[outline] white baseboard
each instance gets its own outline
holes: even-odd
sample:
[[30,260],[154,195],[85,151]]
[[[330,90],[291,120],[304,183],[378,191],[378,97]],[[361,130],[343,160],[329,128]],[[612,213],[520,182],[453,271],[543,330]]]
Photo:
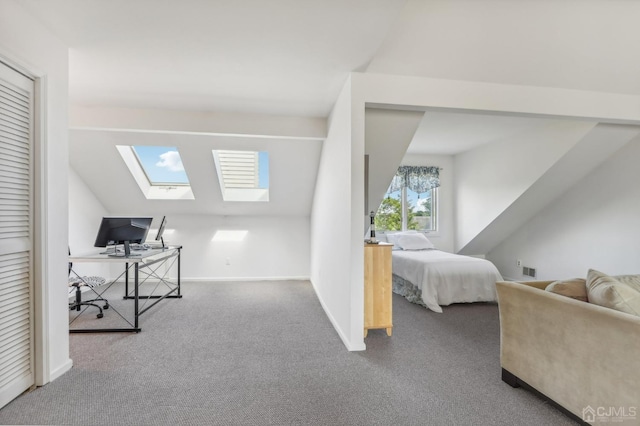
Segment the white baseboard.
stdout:
[[341,339],[346,348],[350,351],[361,351],[366,350],[366,346],[363,341],[363,343],[359,345],[354,345],[349,341],[337,322],[333,317],[330,312],[327,308],[314,283],[311,281],[314,291],[325,313],[336,331]]
[[[212,282],[246,281],[250,282],[257,281],[310,281],[310,276],[283,276],[281,277],[181,277],[181,283],[190,282]],[[149,278],[144,281],[154,283],[160,280]],[[177,282],[177,277],[168,277],[168,281]],[[119,283],[124,283],[124,279],[115,281]],[[133,282],[132,277],[130,279],[130,286]]]
[[50,382],[58,378],[67,372],[73,367],[73,363],[72,359],[68,359],[64,364],[52,371],[51,372],[49,378],[49,382]]
[[309,281],[311,277],[307,276],[282,276],[280,277],[181,277],[181,282],[189,281],[192,282],[198,282],[213,281],[217,282],[240,281],[305,281]]

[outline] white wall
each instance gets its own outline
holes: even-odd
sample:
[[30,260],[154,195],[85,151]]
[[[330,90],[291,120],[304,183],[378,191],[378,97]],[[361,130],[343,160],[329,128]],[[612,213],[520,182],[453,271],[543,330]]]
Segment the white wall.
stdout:
[[[102,216],[109,216],[105,208],[78,175],[73,168],[69,167],[69,249],[73,255],[79,255],[96,249],[93,247]],[[111,277],[111,270],[107,264],[76,263],[73,271],[79,275],[94,275],[106,277]]]
[[493,250],[487,256],[498,268],[507,279],[532,279],[521,274],[521,269],[516,267],[516,260],[522,260],[524,266],[534,267],[538,270],[536,279],[562,279],[576,277],[585,277],[590,267],[611,275],[626,274],[637,274],[640,255],[640,221],[637,216],[640,209],[640,169],[637,164],[640,153],[640,138],[637,137],[623,148]]
[[438,205],[437,209],[438,215],[437,221],[438,221],[437,232],[431,232],[426,234],[429,240],[440,250],[449,252],[453,252],[455,232],[453,202],[454,204],[454,177],[455,173],[454,164],[454,157],[449,155],[406,154],[402,161],[402,165],[423,166],[433,166],[440,167],[440,181],[441,185],[438,189]]
[[95,196],[86,184],[78,175],[73,168],[69,167],[69,246],[72,252],[78,254],[87,249],[93,247],[97,231],[102,217],[108,215],[108,211]]
[[3,0],[0,4],[0,55],[34,75],[41,78],[42,102],[42,132],[36,135],[36,189],[38,193],[36,204],[42,215],[36,218],[37,245],[36,250],[36,319],[36,384],[41,385],[51,381],[70,369],[72,365],[69,355],[68,318],[66,283],[67,278],[68,206],[67,160],[68,156],[68,50],[58,39],[25,11],[19,1]]
[[[181,275],[183,280],[219,280],[310,279],[310,219],[304,216],[224,216],[203,215],[167,215],[168,225],[164,236],[165,244],[182,244]],[[72,168],[70,168],[69,181],[69,244],[73,255],[97,250],[93,246],[102,216],[128,215],[128,211],[110,212],[105,208]],[[119,270],[103,264],[88,264],[74,264],[74,271],[82,275],[97,275],[114,278],[119,274]],[[244,230],[249,231],[243,241],[211,241],[217,230]],[[146,214],[155,218],[147,241],[153,241],[161,218],[149,208]]]
[[558,120],[535,129],[484,145],[455,156],[455,223],[456,233],[455,250],[459,251],[520,196],[560,158],[577,143],[594,127],[595,123],[580,121]]
[[[337,100],[330,117],[327,138],[323,144],[311,215],[311,280],[320,301],[327,315],[347,348],[351,350],[364,349],[363,339],[364,311],[362,301],[359,308],[357,302],[352,302],[352,293],[364,292],[363,279],[358,282],[351,281],[352,263],[351,249],[352,245],[352,196],[349,184],[351,180],[351,82],[347,81]],[[359,245],[363,248],[362,225],[360,220],[357,229],[360,234]],[[352,339],[352,329],[360,328],[360,338]],[[364,199],[357,213],[363,218]],[[352,324],[352,318],[362,316],[360,323]],[[359,263],[363,275],[364,254]],[[364,156],[359,159],[364,164]]]
[[[310,279],[310,221],[308,217],[294,216],[224,216],[202,215],[168,215],[167,220],[167,229],[174,231],[165,235],[165,243],[182,245],[181,274],[183,280],[243,280]],[[243,241],[211,241],[217,230],[244,230],[248,231]],[[154,226],[159,225],[158,221],[154,218]],[[148,239],[155,238],[150,232]]]

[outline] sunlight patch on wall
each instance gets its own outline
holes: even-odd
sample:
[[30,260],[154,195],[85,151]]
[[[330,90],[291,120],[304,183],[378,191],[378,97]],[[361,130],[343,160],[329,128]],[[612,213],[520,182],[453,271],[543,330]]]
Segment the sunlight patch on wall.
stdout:
[[221,242],[221,241],[232,242],[238,242],[244,240],[244,239],[248,233],[248,230],[217,230],[213,236],[212,241]]

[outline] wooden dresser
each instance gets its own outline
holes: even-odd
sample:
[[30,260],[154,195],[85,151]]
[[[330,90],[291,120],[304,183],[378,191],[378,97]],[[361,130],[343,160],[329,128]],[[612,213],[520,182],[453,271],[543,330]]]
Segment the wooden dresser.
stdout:
[[365,252],[364,289],[364,337],[366,337],[369,329],[377,329],[384,328],[389,337],[392,333],[392,260],[391,256],[392,244],[365,244],[364,251]]

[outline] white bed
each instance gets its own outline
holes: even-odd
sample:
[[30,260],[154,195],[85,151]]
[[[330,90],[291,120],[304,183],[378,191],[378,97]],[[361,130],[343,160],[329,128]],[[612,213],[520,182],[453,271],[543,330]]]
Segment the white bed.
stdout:
[[488,260],[449,253],[434,249],[425,249],[421,250],[392,250],[392,269],[394,277],[394,292],[402,295],[414,302],[419,303],[421,299],[425,306],[433,311],[442,313],[441,307],[455,303],[487,302],[496,301],[495,282],[504,280],[496,267]]

